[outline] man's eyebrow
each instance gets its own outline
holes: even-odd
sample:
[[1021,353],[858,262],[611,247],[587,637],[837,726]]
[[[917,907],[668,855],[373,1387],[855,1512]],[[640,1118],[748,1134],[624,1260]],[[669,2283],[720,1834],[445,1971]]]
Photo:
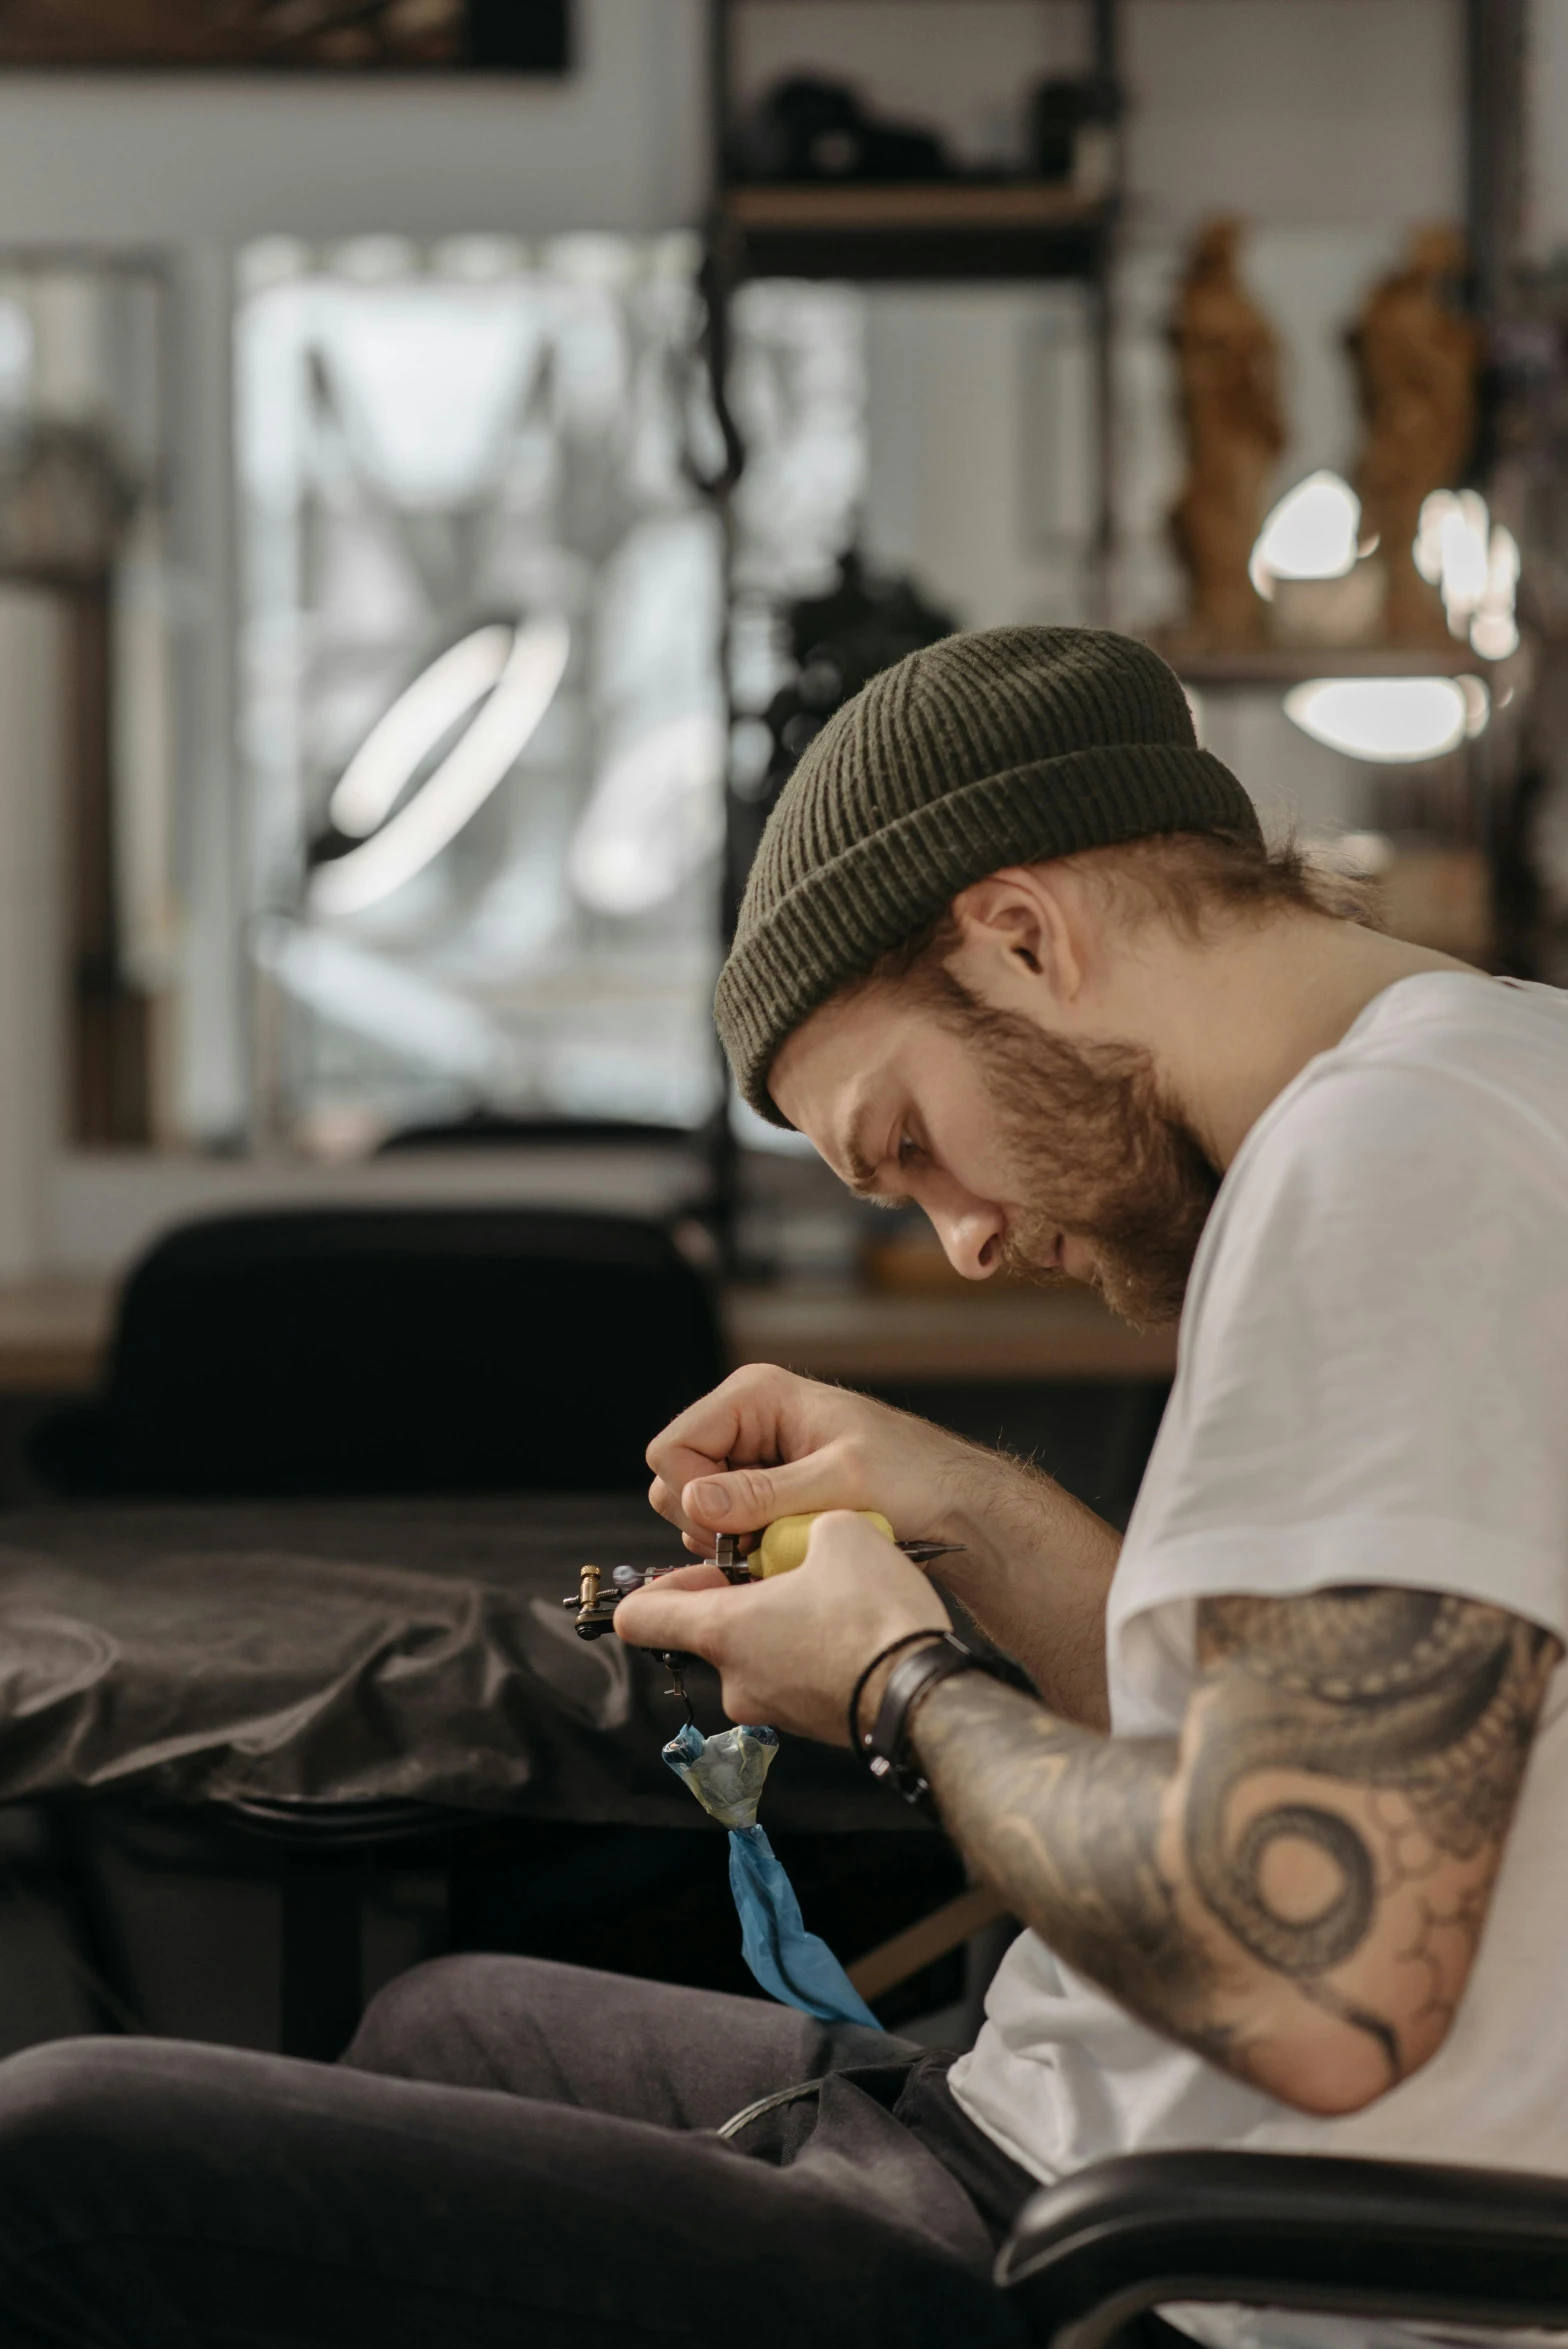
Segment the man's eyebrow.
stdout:
[[850,1191],[873,1207],[907,1207],[912,1203],[901,1193],[896,1197],[880,1188],[880,1162],[866,1155],[864,1135],[876,1108],[876,1098],[859,1094],[845,1122],[845,1138],[843,1142],[843,1159],[850,1173]]
[[849,1170],[849,1187],[858,1197],[873,1197],[877,1194],[878,1168],[853,1141],[845,1146],[845,1157]]
[[845,1121],[841,1151],[843,1163],[848,1170],[846,1179],[849,1187],[857,1196],[869,1195],[875,1188],[878,1171],[877,1163],[867,1155],[863,1139],[869,1115],[869,1105],[863,1095],[854,1100]]
[[879,1166],[865,1155],[858,1138],[864,1115],[862,1111],[852,1120],[850,1134],[844,1145],[845,1161],[849,1169],[849,1187],[855,1196],[878,1208],[901,1209],[911,1204],[906,1197],[889,1195],[879,1189]]

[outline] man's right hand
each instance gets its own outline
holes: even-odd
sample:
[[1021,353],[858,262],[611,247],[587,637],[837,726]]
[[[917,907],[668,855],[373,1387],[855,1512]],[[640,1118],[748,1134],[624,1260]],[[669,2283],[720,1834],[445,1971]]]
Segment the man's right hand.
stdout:
[[983,1503],[987,1472],[1003,1473],[1004,1462],[926,1422],[860,1395],[806,1379],[771,1364],[742,1367],[666,1427],[648,1448],[652,1506],[686,1534],[688,1547],[708,1553],[715,1533],[754,1534],[780,1516],[826,1509],[880,1509],[901,1537],[952,1534],[959,1513]]
[[694,1553],[708,1554],[715,1534],[752,1535],[780,1516],[826,1509],[879,1509],[902,1538],[943,1538],[963,1545],[963,1554],[940,1561],[940,1578],[987,1632],[1027,1666],[1047,1700],[1067,1718],[1097,1726],[1104,1722],[1104,1600],[1120,1543],[1115,1531],[1039,1471],[862,1395],[806,1379],[771,1364],[746,1365],[670,1423],[648,1447],[652,1507],[681,1529]]

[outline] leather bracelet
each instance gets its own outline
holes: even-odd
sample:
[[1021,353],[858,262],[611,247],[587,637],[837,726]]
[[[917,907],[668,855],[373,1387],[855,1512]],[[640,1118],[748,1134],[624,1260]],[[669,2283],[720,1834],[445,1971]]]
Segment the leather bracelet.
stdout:
[[1010,1683],[1012,1674],[970,1648],[951,1631],[933,1635],[931,1644],[901,1661],[890,1676],[874,1726],[860,1743],[871,1773],[880,1780],[889,1781],[905,1801],[934,1811],[929,1782],[908,1756],[908,1724],[913,1707],[933,1686],[960,1672],[974,1669]]
[[847,1706],[847,1722],[851,1749],[860,1753],[864,1744],[869,1744],[869,1737],[863,1737],[860,1725],[860,1703],[871,1676],[887,1659],[917,1641],[933,1641],[943,1635],[932,1626],[921,1630],[907,1633],[888,1643],[873,1656],[857,1678]]

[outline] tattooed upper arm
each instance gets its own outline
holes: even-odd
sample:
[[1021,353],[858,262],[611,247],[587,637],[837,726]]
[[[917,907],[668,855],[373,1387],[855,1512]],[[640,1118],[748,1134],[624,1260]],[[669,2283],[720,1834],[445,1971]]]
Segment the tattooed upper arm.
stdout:
[[1450,1595],[1384,1587],[1345,1587],[1294,1598],[1211,1598],[1198,1608],[1198,1654],[1205,1678],[1184,1739],[1182,1806],[1186,1869],[1202,1909],[1250,1956],[1351,2033],[1347,2070],[1371,2056],[1387,2087],[1429,2056],[1445,2035],[1469,1972],[1549,1676],[1561,1650],[1549,1634],[1499,1609]]
[[1444,2038],[1471,1966],[1558,1642],[1507,1612],[1454,1596],[1382,1587],[1337,1589],[1286,1598],[1211,1598],[1198,1608],[1199,1681],[1180,1740],[1103,1738],[1065,1725],[1017,1692],[966,1674],[935,1687],[916,1715],[915,1740],[950,1828],[971,1859],[1061,1956],[1146,2020],[1270,2092],[1313,2111],[1347,2111],[1370,2101],[1428,2058]]

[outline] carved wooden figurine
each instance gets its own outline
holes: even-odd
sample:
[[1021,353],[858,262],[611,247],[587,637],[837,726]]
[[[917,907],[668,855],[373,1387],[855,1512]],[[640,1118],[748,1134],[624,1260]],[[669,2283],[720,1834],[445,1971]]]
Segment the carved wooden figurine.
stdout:
[[1189,579],[1189,611],[1179,637],[1189,649],[1220,649],[1257,643],[1263,633],[1263,608],[1248,576],[1249,557],[1264,519],[1268,479],[1285,441],[1276,337],[1239,276],[1237,261],[1242,223],[1219,217],[1201,229],[1182,280],[1171,326],[1187,455],[1186,478],[1171,517],[1172,534]]
[[1475,437],[1479,330],[1457,307],[1456,288],[1466,261],[1462,236],[1452,228],[1430,227],[1414,232],[1405,263],[1373,287],[1347,339],[1358,382],[1365,434],[1357,475],[1364,534],[1377,533],[1388,579],[1386,630],[1392,643],[1448,643],[1449,638],[1438,596],[1415,569],[1412,553],[1422,504],[1429,492],[1460,483]]

